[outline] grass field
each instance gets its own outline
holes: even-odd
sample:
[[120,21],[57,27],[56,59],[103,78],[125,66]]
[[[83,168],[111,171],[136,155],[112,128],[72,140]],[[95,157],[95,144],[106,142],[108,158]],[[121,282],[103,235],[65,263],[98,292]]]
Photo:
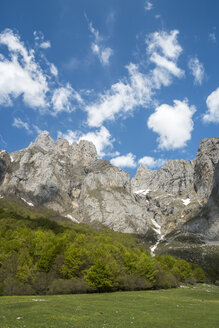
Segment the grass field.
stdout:
[[140,328],[190,328],[194,327],[199,328],[219,328],[219,287],[208,285],[197,285],[194,286],[168,290],[133,292],[123,292],[99,294],[70,295],[50,296],[18,296],[0,297],[0,328],[16,328],[20,327],[33,328],[60,328],[64,327],[79,328],[127,328],[131,327]]

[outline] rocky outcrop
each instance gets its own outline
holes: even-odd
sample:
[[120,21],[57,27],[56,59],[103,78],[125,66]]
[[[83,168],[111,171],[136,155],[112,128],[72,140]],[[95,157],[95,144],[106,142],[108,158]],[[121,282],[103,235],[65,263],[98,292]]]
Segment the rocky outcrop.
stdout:
[[[147,206],[150,211],[154,212],[154,216],[164,228],[165,234],[170,233],[174,228],[179,228],[192,217],[196,215],[206,207],[211,198],[210,196],[217,180],[216,167],[219,161],[219,138],[203,139],[199,147],[196,158],[189,162],[181,160],[168,161],[161,169],[154,171],[148,169],[142,166],[138,169],[136,176],[132,180],[132,192],[137,195],[139,203],[148,202]],[[168,222],[171,222],[171,226],[168,227]],[[215,216],[219,219],[218,214]]]
[[194,171],[194,188],[197,193],[200,197],[205,198],[205,199],[209,197],[213,187],[215,181],[214,176],[215,172],[215,168],[219,161],[219,138],[212,138],[210,139],[204,139],[202,140],[198,149],[197,154]]
[[11,163],[10,155],[4,150],[0,150],[0,186],[3,182],[5,177],[5,175]]
[[[58,212],[75,222],[80,222],[104,225],[118,231],[133,233],[147,233],[149,225],[148,216],[143,207],[137,203],[131,191],[131,186],[129,174],[118,168],[112,166],[109,162],[98,159],[96,149],[92,142],[83,140],[78,143],[74,142],[70,146],[67,141],[59,138],[56,145],[46,130],[27,148],[10,154],[13,161],[10,165],[5,163],[3,172],[5,183],[0,185],[0,194],[8,195],[14,194],[27,202],[37,206],[45,206]],[[10,155],[4,152],[4,156],[10,159]]]
[[70,145],[66,140],[59,138],[55,144],[48,132],[44,130],[28,148],[9,154],[5,151],[0,151],[0,194],[6,196],[12,194],[36,206],[45,206],[56,211],[74,221],[106,226],[117,231],[147,235],[152,234],[157,239],[163,241],[180,233],[202,234],[205,239],[209,241],[218,239],[219,206],[218,201],[218,182],[219,138],[204,139],[200,145],[195,159],[189,162],[182,160],[168,161],[161,169],[154,171],[142,166],[138,169],[135,177],[130,181],[129,174],[105,161],[97,158],[97,152],[92,142],[82,140],[78,143],[74,142]]

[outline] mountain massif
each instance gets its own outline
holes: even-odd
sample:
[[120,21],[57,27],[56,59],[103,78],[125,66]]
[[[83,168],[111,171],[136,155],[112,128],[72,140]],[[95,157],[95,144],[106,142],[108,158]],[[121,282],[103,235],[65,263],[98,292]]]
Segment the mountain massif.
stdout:
[[196,158],[189,162],[182,160],[169,160],[160,170],[150,170],[144,166],[140,166],[135,176],[131,181],[128,173],[112,165],[108,161],[97,158],[97,153],[94,144],[88,141],[82,140],[78,143],[74,142],[70,145],[66,140],[59,138],[55,144],[48,132],[44,131],[25,149],[10,154],[5,150],[0,150],[0,198],[15,196],[31,207],[44,206],[57,212],[61,215],[76,223],[80,222],[97,226],[105,226],[116,231],[137,234],[148,240],[151,246],[151,252],[169,253],[183,257],[192,261],[197,261],[203,265],[219,267],[219,149],[219,138],[211,138],[202,140],[198,149]]

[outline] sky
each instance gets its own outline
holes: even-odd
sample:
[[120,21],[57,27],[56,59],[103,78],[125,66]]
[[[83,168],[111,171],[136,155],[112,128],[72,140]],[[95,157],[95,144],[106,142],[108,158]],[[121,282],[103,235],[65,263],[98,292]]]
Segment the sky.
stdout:
[[11,152],[27,147],[43,130],[47,130],[55,142],[58,137],[65,138],[70,142],[85,139],[93,142],[96,146],[99,158],[105,159],[127,171],[133,176],[141,164],[151,169],[157,169],[172,159],[184,159],[188,161],[194,159],[200,142],[203,138],[219,137],[219,2],[215,0],[186,0],[182,1],[170,0],[82,0],[78,1],[66,0],[9,0],[0,2],[0,148]]

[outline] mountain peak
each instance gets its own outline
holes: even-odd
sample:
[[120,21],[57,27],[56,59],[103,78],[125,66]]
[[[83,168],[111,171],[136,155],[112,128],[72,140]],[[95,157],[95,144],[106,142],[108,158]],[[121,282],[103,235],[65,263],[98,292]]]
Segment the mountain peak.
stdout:
[[45,130],[37,137],[32,145],[37,146],[41,148],[46,151],[53,151],[55,147],[55,144],[48,131]]

